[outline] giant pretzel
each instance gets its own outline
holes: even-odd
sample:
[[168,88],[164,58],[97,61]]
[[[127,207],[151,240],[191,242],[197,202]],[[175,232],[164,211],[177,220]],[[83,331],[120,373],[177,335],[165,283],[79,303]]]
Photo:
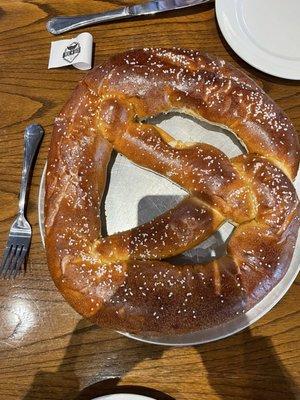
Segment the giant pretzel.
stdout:
[[[219,325],[254,307],[282,278],[290,265],[298,233],[300,209],[297,196],[291,181],[296,176],[299,160],[299,144],[297,135],[289,119],[262,90],[247,76],[224,61],[195,51],[179,49],[144,49],[130,51],[114,57],[88,74],[78,86],[55,122],[47,168],[45,209],[46,245],[49,267],[56,285],[70,304],[82,315],[105,327],[131,332],[182,333]],[[99,206],[105,186],[106,172],[113,148],[137,164],[165,176],[183,187],[190,194],[177,207],[149,222],[131,230],[106,237],[99,236],[100,229]],[[231,159],[213,146],[202,143],[183,143],[175,140],[161,129],[144,121],[149,117],[175,110],[179,111],[227,128],[242,141],[248,153]],[[227,254],[204,265],[174,265],[162,260],[191,248],[205,239],[227,219],[237,226],[228,242]]]

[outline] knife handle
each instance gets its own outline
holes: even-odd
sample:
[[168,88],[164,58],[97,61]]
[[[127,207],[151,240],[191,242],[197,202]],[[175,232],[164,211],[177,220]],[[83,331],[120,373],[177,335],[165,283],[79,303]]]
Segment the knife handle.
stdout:
[[124,7],[104,12],[97,14],[92,14],[80,16],[60,17],[55,17],[49,20],[46,25],[48,32],[57,35],[65,32],[83,27],[92,25],[103,22],[126,18],[131,17],[129,7]]
[[151,1],[141,4],[127,6],[113,10],[97,14],[92,14],[80,16],[58,17],[53,18],[47,22],[46,26],[48,31],[53,34],[57,35],[71,30],[104,22],[127,18],[137,16],[148,15],[148,16],[163,12],[184,8],[212,2],[215,0],[154,0],[156,1]]

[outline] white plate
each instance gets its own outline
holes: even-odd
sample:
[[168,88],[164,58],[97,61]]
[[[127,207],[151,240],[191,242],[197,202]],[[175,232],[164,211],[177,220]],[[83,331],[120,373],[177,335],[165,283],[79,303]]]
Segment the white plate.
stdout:
[[155,399],[139,395],[133,394],[125,394],[122,393],[118,394],[107,395],[99,397],[98,397],[92,400],[153,400]]
[[275,76],[289,79],[300,80],[300,0],[216,0],[216,13],[218,22],[221,30],[227,42],[238,55],[248,63],[260,70]]
[[[105,200],[106,224],[108,234],[132,228],[160,214],[173,206],[186,194],[183,190],[166,179],[134,165],[123,156],[118,155],[111,169],[109,187]],[[125,333],[121,333],[128,337],[145,342],[164,345],[180,346],[200,344],[224,338],[242,330],[256,321],[269,311],[282,297],[293,282],[300,268],[300,236],[299,234],[296,250],[290,268],[280,283],[258,304],[244,315],[237,318],[221,326],[185,335],[161,337],[138,336]],[[180,140],[204,142],[214,145],[231,157],[241,154],[241,147],[238,142],[233,136],[220,128],[178,115],[173,116],[161,122],[152,121]],[[220,255],[224,248],[224,243],[233,229],[232,225],[226,223],[208,239],[199,246],[183,254],[186,262],[206,262],[211,255]],[[42,239],[44,242],[44,188],[45,170],[41,181],[39,197],[39,220]],[[298,194],[300,191],[300,173],[297,180]],[[123,207],[128,204],[125,213]]]

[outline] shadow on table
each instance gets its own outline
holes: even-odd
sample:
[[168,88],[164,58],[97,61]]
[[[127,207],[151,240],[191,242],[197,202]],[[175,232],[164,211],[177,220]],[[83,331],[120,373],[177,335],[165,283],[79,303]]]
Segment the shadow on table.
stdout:
[[[90,326],[88,322],[81,320],[75,328],[61,364],[56,372],[41,371],[37,373],[31,387],[23,400],[49,399],[54,400],[90,400],[98,396],[114,393],[133,393],[148,396],[158,400],[175,400],[171,397],[156,390],[140,386],[118,385],[122,376],[131,371],[136,365],[147,358],[160,359],[166,347],[138,343],[135,347],[132,340],[118,336],[104,340],[98,327]],[[249,400],[298,400],[300,395],[293,381],[283,366],[274,349],[270,338],[262,336],[252,336],[250,330],[245,330],[239,334],[221,341],[195,347],[201,358],[211,387],[222,400],[244,399]],[[85,373],[94,383],[80,391],[79,384],[80,373]],[[117,374],[121,377],[109,379],[103,379],[103,377],[113,376]],[[94,371],[98,361],[99,371]],[[129,353],[123,354],[125,349],[129,349]],[[95,366],[91,372],[90,365]],[[200,387],[204,383],[199,381]],[[85,348],[84,354],[80,351]]]
[[30,388],[23,400],[50,399],[56,400],[61,399],[73,399],[75,395],[79,392],[79,384],[78,379],[73,369],[76,363],[72,362],[76,359],[79,349],[77,341],[78,333],[82,328],[84,324],[82,319],[77,325],[73,332],[62,361],[57,371],[54,372],[38,371]]
[[[159,359],[162,355],[165,348],[163,347],[139,343],[137,347],[132,340],[128,339],[117,334],[104,340],[99,327],[90,325],[88,321],[82,320],[76,325],[62,361],[58,369],[54,372],[40,371],[36,374],[33,382],[29,390],[22,400],[89,400],[99,396],[115,393],[133,393],[152,397],[157,400],[174,400],[173,398],[156,390],[140,386],[118,385],[120,379],[134,368],[134,366],[146,359]],[[92,384],[81,391],[79,386],[81,374],[85,374],[97,382]],[[111,379],[102,379],[103,375],[108,376],[120,375],[119,377]],[[99,369],[97,372],[95,365],[99,365]],[[97,375],[101,375],[99,378],[99,383],[97,380]],[[94,367],[91,372],[91,366]]]
[[220,399],[227,400],[239,399],[252,400],[299,400],[300,394],[292,378],[281,362],[277,355],[270,338],[265,336],[252,336],[249,328],[242,332],[231,337],[218,342],[209,343],[205,345],[195,346],[201,358],[207,373],[209,384],[218,395]]

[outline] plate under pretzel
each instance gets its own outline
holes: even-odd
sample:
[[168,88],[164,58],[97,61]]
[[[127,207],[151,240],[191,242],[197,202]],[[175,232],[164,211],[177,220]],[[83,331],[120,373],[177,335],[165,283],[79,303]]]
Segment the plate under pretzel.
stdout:
[[[119,154],[111,161],[107,190],[102,206],[105,210],[106,218],[106,230],[108,235],[137,226],[161,214],[175,205],[185,196],[186,192],[170,181],[154,173],[137,166]],[[286,274],[279,284],[259,303],[249,311],[231,321],[219,326],[184,335],[157,337],[134,335],[122,332],[125,335],[134,339],[156,344],[175,346],[194,345],[208,342],[224,338],[242,330],[249,326],[266,314],[285,294],[295,279],[300,268],[300,238],[299,234],[292,262]],[[233,157],[243,152],[243,148],[235,137],[230,133],[222,128],[211,125],[180,114],[169,114],[151,121],[173,135],[177,139],[190,142],[205,142],[213,145],[222,150],[228,157]],[[172,260],[175,262],[198,263],[208,262],[211,258],[220,256],[224,250],[224,244],[234,228],[230,223],[226,223],[202,244]],[[41,181],[39,197],[39,221],[42,240],[44,240],[44,211],[45,170]],[[300,175],[299,172],[295,184],[298,194],[300,194]]]

